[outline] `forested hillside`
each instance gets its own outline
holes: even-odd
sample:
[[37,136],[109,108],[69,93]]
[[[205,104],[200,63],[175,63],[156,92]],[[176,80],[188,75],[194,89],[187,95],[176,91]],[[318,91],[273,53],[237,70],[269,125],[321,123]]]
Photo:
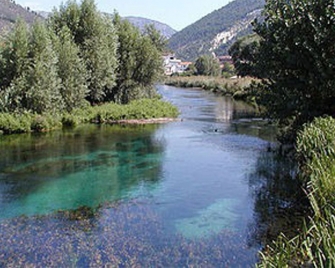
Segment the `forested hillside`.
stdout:
[[255,18],[260,16],[265,3],[265,0],[236,0],[218,10],[216,10],[174,35],[169,41],[169,48],[176,52],[177,57],[179,57],[185,60],[194,60],[203,54],[214,52],[219,55],[228,54],[228,50],[231,44],[239,37],[251,33],[251,23]]
[[39,17],[35,12],[31,11],[28,10],[17,4],[15,4],[15,1],[11,0],[0,0],[0,32],[5,31],[3,30],[9,29],[13,26],[16,20],[20,17],[25,21],[30,24],[38,17]]

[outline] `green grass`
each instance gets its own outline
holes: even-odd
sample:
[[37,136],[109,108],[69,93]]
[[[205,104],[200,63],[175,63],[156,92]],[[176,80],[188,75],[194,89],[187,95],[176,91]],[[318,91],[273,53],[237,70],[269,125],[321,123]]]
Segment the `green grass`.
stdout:
[[201,88],[226,95],[242,95],[250,85],[253,79],[247,77],[245,78],[228,78],[205,76],[195,76],[187,77],[177,76],[173,76],[165,79],[165,84],[174,86],[183,87],[196,87]]
[[140,100],[136,100],[126,105],[121,105],[112,103],[91,107],[91,106],[81,109],[76,109],[70,113],[58,114],[41,114],[43,115],[28,113],[0,113],[0,131],[4,134],[24,133],[35,132],[41,132],[50,131],[56,129],[60,129],[64,127],[73,127],[83,123],[107,123],[118,120],[139,119],[166,118],[176,118],[179,114],[178,109],[171,104],[158,99],[142,99]]

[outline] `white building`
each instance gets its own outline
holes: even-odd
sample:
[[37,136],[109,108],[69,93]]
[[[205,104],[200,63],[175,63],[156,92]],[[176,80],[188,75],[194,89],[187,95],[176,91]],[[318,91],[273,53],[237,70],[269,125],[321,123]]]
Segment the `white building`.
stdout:
[[181,73],[185,71],[191,63],[192,62],[183,62],[179,59],[175,58],[175,55],[171,54],[167,55],[165,55],[163,56],[164,62],[164,70],[166,75],[171,75],[175,73]]

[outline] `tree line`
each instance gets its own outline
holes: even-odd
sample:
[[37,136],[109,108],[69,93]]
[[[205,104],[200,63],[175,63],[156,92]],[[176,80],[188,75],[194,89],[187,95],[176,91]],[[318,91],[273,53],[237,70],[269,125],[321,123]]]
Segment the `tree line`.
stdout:
[[109,102],[114,102],[124,104],[138,98],[151,97],[156,95],[153,85],[159,77],[162,71],[161,52],[166,42],[152,26],[147,27],[146,31],[142,33],[127,21],[121,19],[117,12],[111,17],[104,15],[98,11],[94,0],[83,0],[79,5],[75,0],[71,0],[53,11],[47,22],[37,21],[30,28],[20,19],[16,24],[14,30],[0,42],[0,112],[8,112],[54,113],[63,111],[70,112],[74,109]]

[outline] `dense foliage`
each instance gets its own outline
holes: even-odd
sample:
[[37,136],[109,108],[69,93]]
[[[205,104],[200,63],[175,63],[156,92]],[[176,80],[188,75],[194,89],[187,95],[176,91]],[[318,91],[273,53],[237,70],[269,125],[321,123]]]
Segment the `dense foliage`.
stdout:
[[198,58],[195,63],[196,73],[197,75],[212,76],[219,76],[221,73],[221,68],[219,63],[217,59],[210,55],[203,55]]
[[157,80],[162,72],[162,63],[161,52],[164,45],[157,36],[158,32],[151,27],[143,34],[127,20],[122,20],[119,15],[115,14],[113,21],[117,31],[119,43],[117,51],[119,64],[117,70],[117,86],[114,90],[113,97],[116,102],[126,103],[133,99],[141,97],[152,97],[155,95],[155,91],[152,87],[153,83]]
[[297,132],[305,122],[309,122],[318,116],[326,115],[334,115],[335,85],[334,73],[335,69],[334,55],[335,45],[335,5],[333,1],[327,0],[316,1],[310,0],[303,1],[293,0],[289,1],[283,0],[268,0],[264,11],[265,21],[255,24],[255,31],[260,38],[259,47],[255,41],[243,46],[242,40],[240,48],[233,48],[233,54],[242,51],[240,60],[244,65],[237,63],[237,68],[242,67],[239,74],[247,74],[247,68],[253,69],[249,74],[263,79],[261,94],[259,102],[265,106],[269,116],[278,120],[282,127],[287,130],[282,137],[282,141],[293,142]]
[[134,99],[152,97],[156,95],[153,85],[157,80],[162,70],[162,61],[160,53],[163,49],[164,43],[157,31],[151,27],[143,34],[128,22],[120,19],[118,15],[114,14],[114,21],[99,12],[93,0],[83,0],[81,4],[71,0],[54,10],[47,23],[37,22],[29,29],[23,21],[19,21],[12,32],[4,39],[0,51],[0,112],[19,113],[53,114],[65,112],[70,112],[74,109],[85,107],[89,103],[93,105],[113,101],[125,104]]
[[69,29],[75,44],[80,48],[80,55],[86,67],[86,83],[89,90],[87,98],[91,103],[98,103],[104,101],[109,101],[109,94],[115,85],[117,61],[116,51],[117,47],[117,37],[112,22],[98,12],[93,0],[84,0],[80,6],[74,1],[69,1],[67,4],[60,7],[59,11],[55,10],[49,21],[50,28],[57,34],[65,28]]
[[256,67],[256,62],[259,56],[259,47],[260,37],[256,34],[248,35],[238,39],[229,49],[229,53],[231,56],[234,63],[236,73],[240,76],[249,76],[258,77],[260,76],[259,71]]
[[[169,48],[176,52],[176,55],[181,58],[193,61],[201,55],[204,54],[208,54],[211,46],[210,42],[214,39],[216,35],[224,31],[227,31],[235,25],[244,20],[246,16],[256,10],[263,9],[265,1],[263,0],[235,0],[218,10],[216,10],[172,36],[169,42]],[[235,38],[217,49],[218,54],[227,54],[229,47],[236,40]],[[237,37],[245,35],[252,32],[251,27],[239,33]]]

